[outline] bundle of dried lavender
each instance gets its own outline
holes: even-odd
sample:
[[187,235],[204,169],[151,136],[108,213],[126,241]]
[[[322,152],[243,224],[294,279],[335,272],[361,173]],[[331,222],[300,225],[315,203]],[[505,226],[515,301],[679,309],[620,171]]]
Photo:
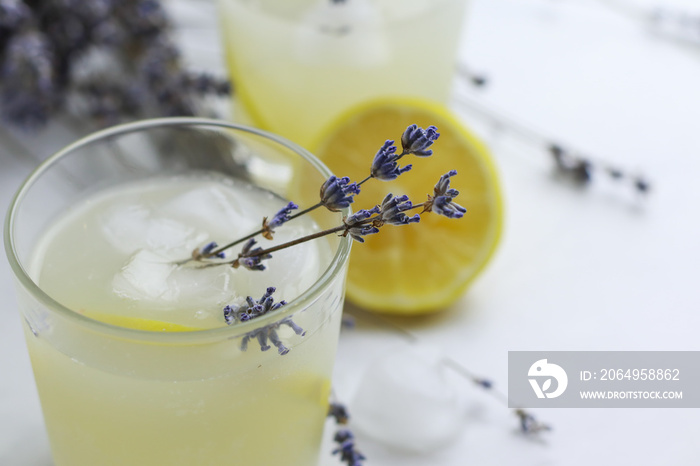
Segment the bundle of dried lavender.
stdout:
[[52,117],[64,111],[71,111],[88,118],[99,126],[107,126],[131,119],[156,116],[190,116],[199,113],[202,96],[230,94],[229,81],[184,69],[178,49],[170,37],[171,24],[160,2],[156,0],[92,0],[88,2],[77,0],[0,0],[0,113],[6,122],[24,129],[39,129]]

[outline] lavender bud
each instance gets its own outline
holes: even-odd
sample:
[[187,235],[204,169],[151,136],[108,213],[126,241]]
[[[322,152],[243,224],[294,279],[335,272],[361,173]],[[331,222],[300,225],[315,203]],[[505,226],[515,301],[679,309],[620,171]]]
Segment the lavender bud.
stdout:
[[370,223],[364,222],[369,219],[374,215],[380,213],[380,209],[378,205],[369,210],[362,209],[345,219],[346,233],[350,235],[352,239],[362,243],[364,242],[363,236],[378,233],[379,229]]
[[450,218],[461,218],[466,213],[466,209],[460,205],[453,202],[454,198],[459,194],[459,191],[450,188],[450,177],[457,175],[456,170],[451,170],[440,178],[434,188],[434,195],[429,197],[428,201],[424,205],[424,211],[432,211],[440,215]]
[[292,210],[298,209],[298,205],[290,201],[287,206],[284,207],[273,216],[272,220],[268,222],[266,217],[263,220],[263,225],[261,234],[267,239],[272,240],[273,238],[274,228],[275,228],[290,220],[290,214]]
[[440,135],[435,126],[430,126],[425,130],[412,123],[404,132],[401,139],[402,146],[404,153],[413,154],[417,156],[429,156],[434,152],[428,148],[432,145],[434,141],[438,139]]
[[359,194],[360,188],[355,182],[351,183],[348,177],[339,178],[333,175],[324,182],[320,189],[321,204],[331,211],[340,211],[341,209],[349,207],[350,204],[354,202],[354,195]]
[[387,223],[395,225],[406,225],[410,223],[416,223],[420,221],[420,217],[417,213],[413,217],[409,217],[402,212],[412,208],[413,204],[408,200],[408,196],[404,195],[394,197],[390,192],[384,199],[381,206],[381,217],[382,223]]
[[396,155],[396,148],[393,140],[387,140],[376,154],[371,167],[371,176],[379,180],[388,181],[396,179],[400,175],[408,171],[413,167],[410,164],[403,167],[399,167],[397,162],[400,156]]
[[[349,415],[347,410],[345,406],[339,403],[330,403],[328,413],[328,417],[333,417],[336,421],[336,423],[343,425],[347,423],[349,419]],[[341,440],[335,440],[340,442],[344,442],[348,438],[344,438]],[[340,431],[336,434],[336,438],[339,438]]]
[[242,266],[247,269],[261,271],[267,269],[260,261],[272,258],[272,254],[255,254],[262,251],[262,248],[258,247],[253,250],[253,246],[257,243],[252,237],[243,247],[239,256],[231,265],[235,268]]

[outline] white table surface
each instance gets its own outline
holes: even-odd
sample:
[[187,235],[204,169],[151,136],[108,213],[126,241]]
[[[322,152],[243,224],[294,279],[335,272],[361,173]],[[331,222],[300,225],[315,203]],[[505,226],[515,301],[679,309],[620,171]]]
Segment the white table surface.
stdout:
[[[641,200],[628,189],[603,182],[578,190],[552,176],[551,163],[545,154],[485,122],[465,106],[453,105],[491,146],[501,174],[506,204],[506,223],[502,244],[492,263],[459,302],[434,317],[392,321],[503,388],[507,383],[507,351],[515,350],[700,350],[700,207],[700,46],[683,46],[650,33],[647,28],[593,0],[474,0],[461,57],[473,68],[485,72],[492,80],[484,90],[467,89],[464,94],[579,149],[645,174],[653,181],[653,191]],[[555,428],[537,440],[518,435],[514,415],[502,405],[465,382],[464,422],[455,442],[425,456],[402,453],[363,436],[358,440],[371,465],[587,465],[591,464],[692,465],[700,463],[700,412],[695,409],[547,409],[534,412]],[[0,295],[4,304],[0,317],[0,466],[48,466],[52,463],[16,309],[10,269],[5,259],[0,260]],[[398,336],[360,317],[356,329],[343,331],[334,385],[338,398],[350,400],[363,371],[377,353],[405,343]],[[14,191],[36,163],[74,137],[63,127],[55,124],[39,136],[16,141],[0,130],[0,211],[4,212]],[[198,30],[198,40],[185,42],[185,52],[198,66],[221,70],[218,43],[212,30]],[[194,30],[214,20],[209,2],[169,2],[177,16],[186,13]],[[679,5],[700,14],[700,5],[692,0],[657,1],[664,6]],[[324,455],[321,465],[336,465],[338,461]],[[635,0],[638,5],[653,5],[649,0]]]

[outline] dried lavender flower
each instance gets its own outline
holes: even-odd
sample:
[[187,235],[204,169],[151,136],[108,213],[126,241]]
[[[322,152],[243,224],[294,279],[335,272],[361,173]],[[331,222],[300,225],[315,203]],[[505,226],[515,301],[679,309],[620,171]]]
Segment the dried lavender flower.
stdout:
[[376,154],[370,171],[371,177],[385,181],[394,180],[403,173],[411,170],[412,166],[410,164],[403,167],[398,167],[398,161],[404,154],[397,155],[393,140],[386,140],[383,145]]
[[380,213],[380,209],[378,205],[369,210],[362,209],[345,219],[346,232],[351,236],[351,238],[361,243],[365,242],[363,236],[379,233],[379,229],[376,226],[365,222],[374,215]]
[[349,415],[347,409],[344,405],[336,402],[329,403],[328,417],[334,418],[337,424],[344,425],[349,421]]
[[247,269],[261,271],[267,269],[261,262],[262,260],[266,260],[272,258],[271,254],[262,252],[262,248],[258,247],[253,250],[253,246],[257,243],[252,237],[243,247],[237,259],[232,262],[232,266],[235,268],[242,266]]
[[425,129],[421,128],[414,124],[412,124],[405,130],[401,138],[402,147],[404,153],[411,154],[424,157],[432,155],[433,151],[428,148],[438,139],[440,135],[437,131],[436,127],[432,125]]
[[[24,129],[38,129],[57,113],[67,111],[89,119],[99,126],[108,126],[129,119],[159,116],[190,116],[199,113],[201,97],[212,95],[220,96],[231,93],[230,82],[206,74],[194,73],[184,69],[179,52],[170,35],[172,27],[161,2],[156,0],[92,0],[88,2],[80,0],[34,1],[0,0],[0,112],[9,123]],[[104,60],[91,60],[94,55],[110,58],[106,80],[94,72]],[[18,51],[17,43],[23,43]],[[40,39],[27,39],[32,36]]]
[[280,210],[273,216],[272,220],[268,222],[266,216],[263,220],[263,225],[261,233],[266,239],[273,239],[274,228],[275,228],[290,220],[290,215],[292,211],[298,209],[298,205],[293,202],[289,202],[287,205]]
[[424,212],[434,212],[445,217],[455,219],[461,218],[466,213],[466,209],[460,205],[453,202],[455,197],[460,193],[457,190],[450,188],[450,178],[457,174],[456,170],[452,170],[442,176],[435,186],[433,196],[428,195],[428,200],[424,204]]
[[531,414],[522,409],[516,409],[515,412],[516,416],[519,418],[520,424],[520,429],[522,433],[529,434],[536,434],[543,431],[550,431],[552,427],[539,421]]
[[[260,299],[256,301],[249,295],[246,299],[246,304],[242,305],[228,305],[223,308],[223,315],[227,325],[233,325],[237,322],[245,322],[272,312],[286,305],[286,301],[283,300],[275,303],[272,296],[276,290],[274,287],[268,287],[266,291]],[[279,321],[256,329],[248,333],[242,338],[241,345],[241,350],[246,351],[250,340],[254,339],[258,341],[261,351],[266,351],[272,347],[267,343],[270,342],[277,348],[280,355],[285,355],[290,351],[283,343],[279,337],[277,330],[283,325],[290,327],[298,336],[305,336],[305,331],[294,322],[289,315]]]
[[381,223],[384,224],[386,223],[394,225],[406,225],[410,223],[418,223],[420,220],[420,215],[416,213],[413,217],[409,217],[403,212],[411,209],[414,207],[407,195],[397,196],[393,196],[393,194],[389,193],[382,202],[380,210],[381,210]]
[[339,211],[350,206],[354,201],[354,196],[360,193],[360,188],[355,182],[351,183],[348,177],[339,178],[333,175],[324,182],[320,189],[321,204],[331,211]]
[[26,4],[19,0],[0,0],[0,28],[3,28],[7,30],[13,30],[18,28],[27,22],[30,17],[30,11]]
[[[211,257],[214,250],[218,247],[217,243],[212,241],[201,248],[196,248],[192,253],[192,258],[196,260],[206,257]],[[224,252],[216,252],[212,256],[220,259],[224,259],[226,257]]]
[[340,454],[340,461],[345,463],[349,466],[362,466],[362,461],[366,459],[356,448],[353,433],[345,428],[336,432],[334,437],[334,441],[339,444],[339,447],[333,450],[333,454]]
[[0,97],[3,117],[23,128],[33,129],[45,124],[58,99],[56,88],[54,69],[54,58],[49,41],[43,33],[30,29],[10,37],[6,45],[0,75],[1,90]]

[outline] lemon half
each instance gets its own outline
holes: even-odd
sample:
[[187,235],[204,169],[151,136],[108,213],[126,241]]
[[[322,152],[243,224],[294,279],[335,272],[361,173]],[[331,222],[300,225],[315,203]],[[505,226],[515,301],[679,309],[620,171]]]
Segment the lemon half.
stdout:
[[456,300],[492,257],[501,235],[503,213],[501,192],[496,169],[487,148],[444,106],[427,101],[397,98],[369,102],[350,110],[326,128],[311,149],[339,176],[348,176],[356,182],[367,177],[374,155],[387,138],[396,140],[400,151],[400,137],[408,125],[415,124],[423,128],[436,125],[441,136],[431,147],[435,153],[430,157],[404,156],[399,165],[413,164],[413,169],[393,181],[387,182],[372,179],[362,186],[362,192],[356,197],[353,210],[371,208],[390,192],[396,195],[407,194],[414,204],[425,201],[441,175],[453,169],[459,173],[451,179],[451,186],[461,192],[455,201],[468,209],[462,219],[450,219],[431,213],[423,214],[420,223],[406,226],[385,225],[379,234],[367,236],[365,243],[354,247],[351,255],[346,294],[350,300],[369,310],[400,314],[418,314],[440,310]]

